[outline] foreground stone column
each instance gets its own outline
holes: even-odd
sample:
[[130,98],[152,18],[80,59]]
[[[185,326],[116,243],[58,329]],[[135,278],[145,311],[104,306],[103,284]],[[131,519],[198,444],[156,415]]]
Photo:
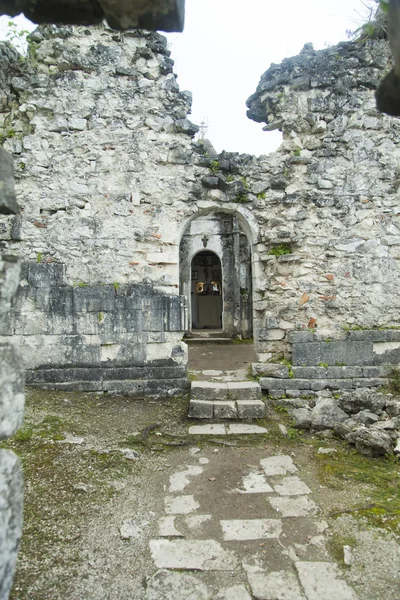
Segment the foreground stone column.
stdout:
[[[7,600],[11,587],[22,528],[23,502],[23,483],[21,466],[18,457],[11,451],[1,449],[0,454],[0,600]],[[0,344],[0,441],[3,441],[15,433],[22,422],[24,401],[24,374],[20,358],[12,344]],[[20,274],[20,263],[14,256],[0,256],[0,336],[11,335],[10,310],[12,301],[18,289]],[[12,158],[0,147],[0,214],[12,214],[18,211],[13,189],[13,177]]]

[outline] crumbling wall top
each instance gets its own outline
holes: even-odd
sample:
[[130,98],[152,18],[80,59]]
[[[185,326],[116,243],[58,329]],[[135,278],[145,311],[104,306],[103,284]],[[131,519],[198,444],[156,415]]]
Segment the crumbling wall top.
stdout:
[[257,122],[265,122],[267,131],[277,129],[307,132],[313,127],[307,115],[314,113],[334,116],[357,108],[355,91],[362,93],[377,89],[381,77],[390,67],[390,53],[387,40],[380,40],[343,42],[323,50],[315,51],[312,44],[306,44],[298,56],[284,59],[280,65],[274,64],[262,75],[256,91],[247,101],[248,117]]

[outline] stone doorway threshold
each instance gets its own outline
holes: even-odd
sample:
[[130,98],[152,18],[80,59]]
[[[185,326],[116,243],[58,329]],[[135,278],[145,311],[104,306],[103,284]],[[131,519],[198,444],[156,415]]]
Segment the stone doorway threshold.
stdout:
[[197,381],[246,381],[248,377],[249,368],[252,362],[255,362],[255,352],[253,343],[242,342],[236,343],[224,344],[212,343],[211,341],[206,344],[202,343],[190,343],[188,347],[189,356],[188,361],[189,372],[195,376]]

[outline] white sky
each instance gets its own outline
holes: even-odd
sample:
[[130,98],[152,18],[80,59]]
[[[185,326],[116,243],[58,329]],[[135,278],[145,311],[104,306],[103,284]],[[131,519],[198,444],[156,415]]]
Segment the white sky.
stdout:
[[[257,124],[247,118],[245,101],[255,90],[261,76],[273,62],[278,63],[285,57],[296,55],[306,42],[312,42],[315,48],[319,49],[346,39],[346,30],[353,30],[366,20],[367,11],[362,0],[285,0],[186,0],[186,18],[185,29],[182,34],[169,34],[168,38],[181,90],[190,90],[193,94],[193,111],[190,119],[199,124],[203,120],[208,123],[207,136],[218,151],[224,150],[261,154],[265,154],[275,149],[280,143],[280,134],[276,132],[262,132],[262,124]],[[0,39],[4,39],[9,17],[0,17]],[[32,29],[24,17],[14,19],[20,29]]]

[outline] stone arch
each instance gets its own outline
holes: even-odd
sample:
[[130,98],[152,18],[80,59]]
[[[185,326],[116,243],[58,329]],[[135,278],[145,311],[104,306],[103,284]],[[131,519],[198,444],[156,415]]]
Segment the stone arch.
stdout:
[[[198,277],[193,261],[197,255],[214,254],[220,262],[221,280],[221,330],[226,335],[248,339],[253,336],[253,281],[252,268],[255,241],[258,237],[258,228],[256,222],[252,229],[254,219],[249,211],[216,206],[212,206],[199,210],[188,219],[181,230],[180,255],[180,294],[187,298],[188,312],[186,331],[196,329],[208,320],[199,317],[200,305],[218,305],[218,299],[197,299],[193,276]],[[211,282],[210,276],[207,283]]]

